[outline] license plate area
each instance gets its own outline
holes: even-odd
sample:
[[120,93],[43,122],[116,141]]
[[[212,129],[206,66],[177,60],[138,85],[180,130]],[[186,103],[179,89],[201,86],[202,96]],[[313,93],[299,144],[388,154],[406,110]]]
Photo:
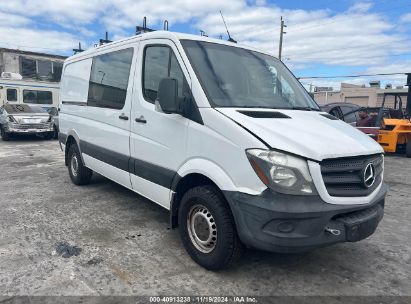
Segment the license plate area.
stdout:
[[354,212],[337,217],[335,220],[344,224],[346,233],[346,240],[351,242],[355,242],[364,239],[373,234],[383,216],[384,211],[382,205],[377,205],[373,207],[368,209],[367,209]]

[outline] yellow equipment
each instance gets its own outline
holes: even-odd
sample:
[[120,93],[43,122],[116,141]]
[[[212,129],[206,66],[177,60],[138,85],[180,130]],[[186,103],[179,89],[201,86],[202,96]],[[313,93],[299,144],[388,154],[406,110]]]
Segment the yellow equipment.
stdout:
[[[407,93],[384,93],[383,102],[378,115],[378,121],[382,121],[382,124],[378,134],[378,141],[386,152],[397,152],[401,148],[405,148],[405,150],[407,157],[411,157],[411,132],[410,109],[411,100],[410,96],[410,92]],[[394,108],[385,108],[385,104],[386,96],[394,96],[395,99]],[[406,110],[405,113],[402,107],[402,97],[406,96],[408,97]]]

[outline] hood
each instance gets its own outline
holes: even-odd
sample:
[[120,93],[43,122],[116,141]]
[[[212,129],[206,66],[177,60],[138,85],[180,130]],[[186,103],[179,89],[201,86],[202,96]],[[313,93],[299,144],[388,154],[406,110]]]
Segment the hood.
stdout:
[[266,143],[272,148],[299,155],[303,157],[320,161],[324,159],[342,157],[383,153],[383,150],[378,143],[362,132],[342,121],[328,118],[323,116],[328,114],[324,112],[295,110],[258,109],[230,108],[217,108],[215,109],[235,121],[253,133]]

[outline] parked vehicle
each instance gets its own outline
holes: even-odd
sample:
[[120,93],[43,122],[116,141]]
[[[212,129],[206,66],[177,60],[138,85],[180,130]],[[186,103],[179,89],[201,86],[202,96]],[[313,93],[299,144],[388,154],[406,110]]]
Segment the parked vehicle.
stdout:
[[53,124],[51,120],[51,116],[42,108],[38,106],[31,106],[19,104],[4,104],[0,109],[0,130],[2,139],[5,141],[9,140],[11,135],[18,134],[33,134],[41,136],[47,139],[51,139],[53,136]]
[[71,180],[77,185],[90,183],[93,172],[97,172],[151,200],[170,211],[171,228],[178,228],[185,248],[193,260],[209,270],[230,266],[240,256],[245,246],[276,252],[298,252],[346,241],[353,242],[366,238],[374,232],[383,215],[386,186],[383,180],[383,150],[375,141],[349,125],[322,111],[282,62],[263,52],[229,42],[197,36],[161,31],[148,33],[106,44],[70,57],[64,62],[59,120],[60,128],[59,139],[65,154],[65,160]]
[[[371,125],[366,127],[356,127],[360,130],[380,143],[386,153],[394,153],[400,151],[405,151],[407,157],[411,157],[411,127],[410,114],[408,114],[406,109],[411,107],[409,105],[404,111],[402,97],[406,97],[408,93],[397,93],[389,92],[384,94],[381,107],[369,107],[365,108],[353,104],[335,103],[323,106],[322,110],[327,112],[336,117],[354,126],[359,119],[358,112],[365,109],[372,119]],[[386,96],[394,96],[394,103],[393,107],[386,107]]]
[[59,84],[49,82],[17,79],[0,78],[0,106],[7,103],[12,104],[16,104],[39,105],[43,107],[57,107],[59,100]]
[[[354,104],[348,103],[331,103],[326,105],[321,106],[321,110],[330,114],[342,120],[363,132],[372,138],[377,141],[380,127],[377,124],[376,116],[377,116],[379,108],[376,107],[372,108],[367,107],[367,108]],[[368,113],[374,117],[373,121],[373,125],[368,127],[357,127],[356,124],[359,119],[358,112],[363,109],[366,109]]]

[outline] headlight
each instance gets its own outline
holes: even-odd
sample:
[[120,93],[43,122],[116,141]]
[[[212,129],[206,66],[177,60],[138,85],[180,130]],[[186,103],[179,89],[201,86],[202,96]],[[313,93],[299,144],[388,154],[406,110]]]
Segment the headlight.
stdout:
[[317,194],[311,175],[309,171],[307,161],[303,159],[283,153],[274,151],[258,149],[248,149],[246,153],[251,165],[258,176],[265,185],[274,191],[287,194],[300,195],[312,195]]
[[18,123],[17,122],[14,118],[13,116],[9,115],[7,118],[8,122],[14,123]]

